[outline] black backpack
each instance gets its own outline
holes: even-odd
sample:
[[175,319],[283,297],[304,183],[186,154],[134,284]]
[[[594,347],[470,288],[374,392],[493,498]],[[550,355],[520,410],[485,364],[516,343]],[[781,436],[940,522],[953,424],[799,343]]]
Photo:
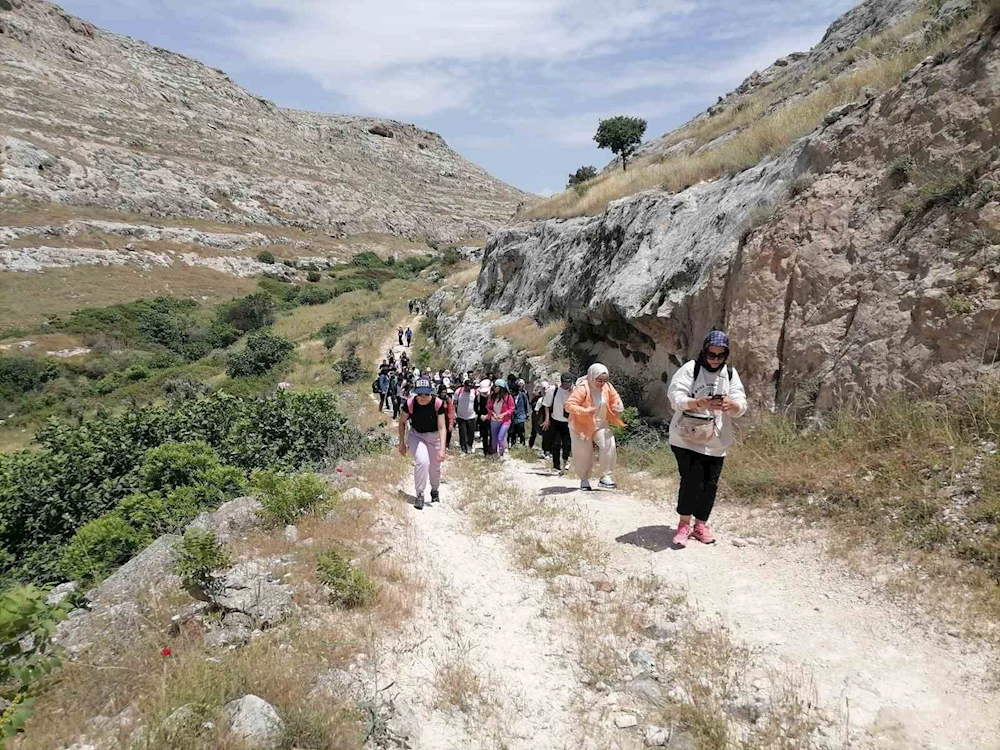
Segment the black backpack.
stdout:
[[372,386],[372,392],[376,394],[380,394],[381,390],[380,392],[379,379],[377,378],[373,381]]

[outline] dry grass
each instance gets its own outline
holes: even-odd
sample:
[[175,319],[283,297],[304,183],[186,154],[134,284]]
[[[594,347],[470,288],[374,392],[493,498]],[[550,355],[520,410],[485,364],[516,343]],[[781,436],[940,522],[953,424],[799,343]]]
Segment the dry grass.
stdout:
[[563,319],[540,326],[533,320],[529,318],[522,318],[515,321],[493,328],[493,335],[509,340],[516,352],[525,354],[530,357],[540,356],[544,354],[554,339],[564,331],[566,323]]
[[218,302],[248,293],[256,287],[256,280],[236,277],[205,268],[181,266],[145,270],[133,267],[80,266],[71,268],[47,269],[40,273],[0,272],[0,287],[5,291],[0,297],[0,318],[5,329],[17,328],[32,329],[42,324],[52,315],[64,316],[80,308],[113,305],[138,299],[165,296],[211,302]]
[[475,668],[471,647],[464,643],[455,643],[451,651],[438,666],[434,677],[435,707],[441,710],[456,710],[464,714],[482,719],[496,709],[496,701],[492,696],[486,680]]
[[[568,190],[533,206],[520,217],[526,219],[561,218],[600,214],[611,201],[651,189],[676,192],[701,182],[742,171],[783,150],[797,139],[813,131],[832,108],[858,99],[863,88],[870,87],[879,93],[899,84],[907,71],[925,57],[953,47],[982,24],[986,13],[982,11],[958,25],[941,38],[932,39],[915,48],[905,48],[898,42],[911,26],[902,26],[875,39],[865,40],[864,47],[843,54],[863,55],[865,59],[858,65],[830,80],[816,91],[773,112],[767,112],[775,102],[796,90],[786,92],[789,82],[779,82],[760,93],[745,98],[740,104],[713,118],[708,118],[678,131],[670,139],[675,142],[692,137],[700,146],[731,131],[736,136],[706,152],[640,160],[627,172],[612,171],[601,175],[585,184],[586,191]],[[805,87],[809,82],[801,81],[794,84]],[[821,70],[816,76],[821,80],[825,74]]]

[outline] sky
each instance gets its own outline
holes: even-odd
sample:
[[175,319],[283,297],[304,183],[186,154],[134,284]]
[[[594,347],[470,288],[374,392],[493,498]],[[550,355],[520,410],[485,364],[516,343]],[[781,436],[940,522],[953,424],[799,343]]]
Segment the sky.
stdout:
[[613,155],[597,149],[592,139],[601,117],[634,115],[648,120],[647,138],[659,136],[689,119],[735,87],[752,72],[793,51],[806,51],[821,39],[826,27],[857,0],[353,0],[57,0],[65,9],[100,26],[184,54],[226,71],[237,83],[279,105],[327,113],[371,115],[409,122],[441,134],[452,148],[505,181],[532,193],[547,195],[564,188],[568,175],[582,165],[604,166]]

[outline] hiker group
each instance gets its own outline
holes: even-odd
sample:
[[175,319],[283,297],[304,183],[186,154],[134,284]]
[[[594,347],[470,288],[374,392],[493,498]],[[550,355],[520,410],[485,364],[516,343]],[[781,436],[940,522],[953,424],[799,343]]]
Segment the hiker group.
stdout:
[[[423,509],[425,492],[429,486],[431,503],[440,502],[441,465],[452,445],[454,431],[458,431],[458,448],[464,455],[480,450],[488,458],[505,461],[510,447],[524,445],[551,457],[553,472],[563,477],[572,465],[583,491],[591,491],[594,476],[600,489],[614,490],[618,449],[614,429],[627,427],[622,418],[626,406],[612,382],[607,366],[594,363],[581,378],[565,372],[529,385],[513,373],[502,379],[491,372],[409,371],[407,363],[394,363],[391,352],[379,381],[386,377],[387,392],[397,394],[380,400],[380,408],[389,400],[394,418],[398,417],[399,453],[414,455],[415,508]],[[707,522],[713,510],[724,459],[733,439],[733,420],[747,412],[747,398],[737,370],[727,363],[730,352],[729,339],[723,331],[713,330],[705,339],[698,356],[677,368],[666,391],[673,410],[668,439],[676,461],[680,478],[676,508],[679,516],[674,542],[682,548],[692,538],[710,545],[716,539]]]

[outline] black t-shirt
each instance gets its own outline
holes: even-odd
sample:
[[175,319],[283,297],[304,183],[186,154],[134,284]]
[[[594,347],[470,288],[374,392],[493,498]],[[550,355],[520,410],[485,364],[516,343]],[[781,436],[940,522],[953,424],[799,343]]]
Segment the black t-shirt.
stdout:
[[412,400],[413,411],[411,415],[408,402],[403,404],[402,411],[408,414],[411,429],[420,433],[430,433],[437,432],[438,428],[437,415],[444,415],[447,411],[447,406],[444,401],[440,399],[440,409],[435,409],[435,397],[425,406],[420,404],[414,396]]

